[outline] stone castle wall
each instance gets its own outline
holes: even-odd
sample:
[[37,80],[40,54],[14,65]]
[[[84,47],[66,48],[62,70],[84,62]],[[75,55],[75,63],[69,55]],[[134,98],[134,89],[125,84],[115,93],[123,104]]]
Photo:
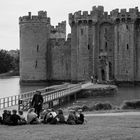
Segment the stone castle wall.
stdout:
[[71,53],[70,48],[71,50],[70,40],[65,41],[64,39],[52,39],[50,40],[51,56],[51,63],[50,61],[51,73],[50,80],[70,80],[71,76],[71,62],[70,57],[71,59]]
[[92,75],[96,76],[100,80],[112,80],[132,82],[136,81],[140,81],[140,24],[140,13],[137,8],[131,8],[127,11],[126,9],[121,9],[120,11],[117,9],[113,10],[109,13],[104,11],[104,6],[94,6],[90,12],[86,11],[81,12],[81,11],[76,12],[73,14],[69,14],[69,24],[71,27],[71,37],[66,40],[66,22],[64,21],[60,23],[55,27],[50,24],[50,18],[47,17],[47,13],[42,11],[38,12],[38,16],[31,16],[30,12],[28,16],[20,17],[20,44],[21,56],[20,54],[21,63],[20,70],[21,80],[69,80],[76,81],[89,80]]
[[47,67],[46,58],[47,48],[47,44],[49,37],[50,27],[49,18],[47,18],[46,12],[40,11],[38,14],[38,16],[31,16],[31,14],[30,12],[28,16],[21,17],[19,23],[20,21],[20,80],[23,81],[40,81],[45,80],[47,79],[47,75],[46,71]]

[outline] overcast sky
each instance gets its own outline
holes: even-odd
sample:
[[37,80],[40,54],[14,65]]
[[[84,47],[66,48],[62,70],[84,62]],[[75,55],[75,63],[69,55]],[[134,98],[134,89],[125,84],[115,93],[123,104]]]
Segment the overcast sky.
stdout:
[[67,32],[70,32],[70,28],[68,24],[68,15],[69,13],[73,13],[79,10],[85,11],[89,11],[93,8],[91,7],[94,6],[103,5],[105,10],[109,12],[114,9],[117,8],[121,9],[122,8],[133,8],[137,6],[140,7],[140,0],[0,0],[0,45],[0,49],[4,49],[8,50],[15,49],[19,49],[19,31],[18,18],[21,16],[27,15],[29,11],[33,13],[32,14],[36,15],[39,10],[42,10],[47,11],[48,15],[51,19],[51,24],[53,25],[57,25],[57,23],[62,21],[65,20],[67,21]]

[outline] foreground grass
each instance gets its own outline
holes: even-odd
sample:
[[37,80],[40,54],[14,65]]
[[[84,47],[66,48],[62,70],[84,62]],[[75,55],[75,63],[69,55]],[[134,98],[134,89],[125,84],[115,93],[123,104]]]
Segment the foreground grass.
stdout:
[[140,116],[136,116],[132,115],[134,116],[93,116],[87,117],[88,122],[84,125],[42,125],[44,124],[39,125],[35,125],[15,126],[7,126],[1,125],[0,128],[0,140],[139,140],[140,138]]

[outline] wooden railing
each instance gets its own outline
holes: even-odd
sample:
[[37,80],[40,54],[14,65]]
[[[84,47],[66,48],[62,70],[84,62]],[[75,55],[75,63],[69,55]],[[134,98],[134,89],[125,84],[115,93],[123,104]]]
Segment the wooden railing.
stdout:
[[[77,85],[70,86],[66,88],[57,89],[55,90],[42,93],[44,104],[48,103],[46,104],[48,104],[53,101],[55,101],[62,98],[66,96],[68,96],[75,93],[76,92],[80,91],[81,89],[81,84],[77,84]],[[19,109],[26,110],[28,110],[30,108],[30,104],[32,99],[32,96],[29,97],[20,99],[19,102]]]
[[[8,97],[0,98],[0,109],[9,108],[7,107],[17,106],[19,103],[19,101],[24,100],[29,98],[30,100],[36,92],[37,91],[29,91],[31,92],[22,93],[24,94],[10,96]],[[42,92],[42,94],[46,93],[55,89],[56,90],[60,89],[67,88],[67,86],[70,84],[62,84],[64,85],[59,85],[48,87],[41,89],[38,90]]]
[[[44,101],[44,103],[48,103],[54,100],[57,100],[58,99],[69,95],[81,90],[81,84],[79,84],[68,86],[68,84],[60,86],[57,89],[55,86],[55,89],[51,87],[48,87],[43,89],[39,89],[39,92],[40,90],[43,97]],[[30,91],[32,92],[28,92],[23,94],[7,97],[3,98],[0,98],[0,109],[2,109],[14,106],[18,106],[20,110],[21,109],[26,110],[30,107],[30,103],[34,94],[37,92],[35,91]]]

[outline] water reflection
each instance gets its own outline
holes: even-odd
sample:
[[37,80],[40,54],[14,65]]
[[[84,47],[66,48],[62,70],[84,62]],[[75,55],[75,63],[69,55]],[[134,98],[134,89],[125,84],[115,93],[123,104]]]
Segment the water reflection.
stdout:
[[5,76],[5,77],[0,78],[0,98],[9,96],[16,95],[29,91],[35,90],[39,88],[42,88],[47,87],[45,85],[41,86],[39,85],[38,87],[37,85],[33,86],[29,85],[31,86],[21,86],[19,83],[19,76],[11,76],[13,77],[9,76]]

